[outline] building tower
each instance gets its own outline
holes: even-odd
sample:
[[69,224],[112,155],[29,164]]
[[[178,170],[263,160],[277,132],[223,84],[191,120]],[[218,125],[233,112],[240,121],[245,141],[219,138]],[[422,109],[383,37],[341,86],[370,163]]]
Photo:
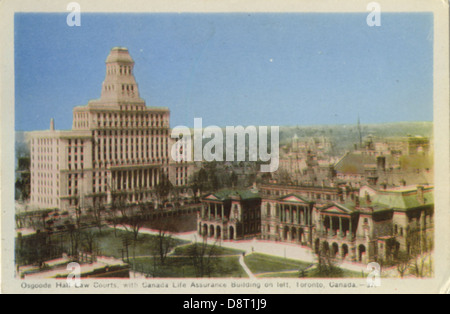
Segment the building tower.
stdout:
[[[32,178],[31,205],[40,208],[56,207],[63,209],[69,209],[77,207],[108,206],[119,200],[120,204],[150,201],[155,199],[155,189],[161,180],[174,178],[173,185],[181,186],[187,183],[189,173],[187,165],[172,162],[170,156],[171,144],[169,120],[171,112],[166,107],[147,107],[144,100],[140,98],[137,84],[133,74],[134,62],[127,48],[115,47],[110,52],[106,60],[106,72],[102,87],[101,98],[89,101],[87,105],[73,108],[73,130],[63,131],[52,130],[31,132]],[[169,177],[171,167],[175,174]]]
[[101,99],[107,102],[130,102],[138,104],[145,105],[144,101],[139,96],[138,87],[133,74],[134,62],[126,48],[120,47],[114,47],[111,51],[106,60],[106,76],[102,86]]

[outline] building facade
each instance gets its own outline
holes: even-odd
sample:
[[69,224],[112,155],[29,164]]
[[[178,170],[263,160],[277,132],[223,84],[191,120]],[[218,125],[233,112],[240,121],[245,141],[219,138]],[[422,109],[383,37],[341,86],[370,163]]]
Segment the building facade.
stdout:
[[[379,189],[367,185],[360,189],[287,186],[266,184],[247,191],[224,191],[206,195],[202,200],[202,210],[198,217],[198,231],[200,235],[217,239],[233,240],[257,237],[264,240],[297,244],[307,247],[316,253],[325,252],[336,259],[367,264],[373,261],[393,262],[401,251],[411,254],[418,248],[423,251],[431,250],[434,242],[434,199],[432,186],[414,186]],[[255,214],[258,209],[260,214]]]
[[183,186],[192,172],[192,165],[185,162],[174,162],[171,158],[171,149],[174,142],[170,137],[170,110],[164,107],[148,107],[139,95],[139,90],[133,73],[134,62],[126,48],[114,47],[106,59],[106,73],[102,88],[100,99],[92,100],[86,105],[73,108],[73,123],[72,130],[64,131],[55,130],[53,119],[49,130],[30,132],[31,154],[31,206],[42,208],[54,208],[69,209],[78,206],[86,207],[110,204],[117,199],[127,203],[131,203],[151,200],[156,186],[163,180],[170,180],[174,186]]
[[216,193],[212,193],[205,195],[202,199],[202,208],[197,218],[198,228],[198,233],[203,236],[221,240],[235,240],[253,238],[259,236],[261,231],[261,199],[258,193],[253,191],[227,190],[223,190]]

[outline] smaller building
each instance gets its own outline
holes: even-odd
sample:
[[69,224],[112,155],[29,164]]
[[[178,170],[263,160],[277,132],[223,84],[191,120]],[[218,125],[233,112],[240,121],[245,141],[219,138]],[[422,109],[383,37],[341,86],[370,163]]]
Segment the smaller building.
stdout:
[[263,199],[261,208],[262,214],[262,239],[289,242],[310,246],[313,223],[312,215],[314,203],[297,194],[291,194],[276,198],[267,198]]
[[253,238],[260,235],[261,231],[261,198],[257,192],[253,190],[223,190],[216,193],[211,193],[206,195],[201,199],[202,207],[197,219],[198,225],[198,233],[203,236],[209,237],[222,240],[235,240]]
[[[129,265],[120,260],[117,260],[112,258],[96,257],[86,254],[80,254],[80,258],[77,261],[79,268],[79,272],[80,278],[86,279],[103,278],[111,278],[130,279],[130,269]],[[53,278],[58,279],[66,279],[69,275],[73,273],[73,268],[67,266],[74,261],[73,259],[65,256],[56,259],[45,261],[44,267],[39,267],[35,265],[28,265],[17,267],[18,276],[22,279],[49,279]],[[62,286],[66,285],[66,280],[61,281]]]
[[331,255],[340,259],[364,263],[375,261],[390,261],[396,258],[399,251],[415,254],[413,246],[418,246],[425,251],[431,249],[434,238],[433,232],[434,203],[433,186],[413,186],[388,189],[379,189],[369,186],[365,186],[360,189],[360,195],[352,202],[340,203],[332,203],[322,206],[318,206],[315,216],[314,243],[313,249],[317,252],[320,248],[329,251]]

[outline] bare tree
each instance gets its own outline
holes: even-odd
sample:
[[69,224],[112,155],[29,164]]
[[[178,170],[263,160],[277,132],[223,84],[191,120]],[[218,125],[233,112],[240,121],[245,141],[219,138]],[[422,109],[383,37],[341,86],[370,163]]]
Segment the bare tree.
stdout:
[[81,234],[82,246],[84,251],[93,254],[96,248],[95,234],[94,232],[86,231]]
[[217,260],[218,250],[215,244],[211,245],[208,245],[206,236],[203,239],[201,243],[196,242],[189,247],[187,253],[192,262],[196,273],[196,277],[200,277],[201,278],[206,276],[210,277],[217,266]]
[[406,252],[400,251],[396,259],[396,267],[399,274],[402,279],[405,275],[410,266],[410,260],[408,255]]
[[113,199],[111,205],[111,207],[107,214],[108,214],[108,223],[109,223],[113,226],[115,235],[117,238],[117,227],[121,222],[121,218],[118,213],[122,211],[120,210],[125,207],[125,203],[121,197],[117,195],[113,195]]
[[342,274],[342,269],[338,265],[335,257],[332,256],[330,248],[323,243],[320,246],[320,247],[316,253],[316,257],[317,261],[315,272],[314,272],[317,277],[340,277]]
[[169,253],[173,250],[177,242],[173,238],[169,231],[172,225],[168,222],[163,222],[161,221],[155,226],[158,231],[155,251],[158,252],[159,258],[161,265],[165,265],[166,259]]
[[105,212],[105,208],[103,205],[99,204],[94,204],[93,208],[92,206],[92,211],[94,222],[95,226],[96,225],[99,230],[100,234],[102,233],[103,219],[103,213]]
[[157,205],[163,204],[165,200],[166,200],[170,193],[173,189],[173,185],[165,174],[161,174],[160,177],[160,181],[158,185],[156,186],[155,191],[157,199]]
[[432,241],[427,235],[425,230],[422,230],[417,222],[411,224],[408,228],[406,238],[407,248],[407,252],[410,258],[410,273],[417,277],[422,278],[431,275],[432,269],[432,260],[431,256],[432,246]]
[[82,211],[81,207],[79,204],[75,209],[75,220],[77,228],[80,229],[81,227]]
[[76,225],[70,222],[66,222],[66,227],[68,231],[70,238],[70,242],[71,246],[70,255],[73,257],[78,257],[79,249],[80,236],[79,229],[76,228]]

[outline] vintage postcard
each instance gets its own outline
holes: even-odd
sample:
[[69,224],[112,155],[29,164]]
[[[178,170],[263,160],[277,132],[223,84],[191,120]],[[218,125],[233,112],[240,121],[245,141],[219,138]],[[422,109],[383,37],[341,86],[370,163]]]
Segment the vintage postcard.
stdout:
[[[448,2],[435,0],[397,1],[155,1],[6,1],[0,3],[2,31],[1,88],[1,175],[2,293],[299,294],[315,293],[450,293],[449,121]],[[229,299],[229,303],[213,305],[231,308],[264,309],[266,300]],[[213,306],[190,298],[183,308]]]

